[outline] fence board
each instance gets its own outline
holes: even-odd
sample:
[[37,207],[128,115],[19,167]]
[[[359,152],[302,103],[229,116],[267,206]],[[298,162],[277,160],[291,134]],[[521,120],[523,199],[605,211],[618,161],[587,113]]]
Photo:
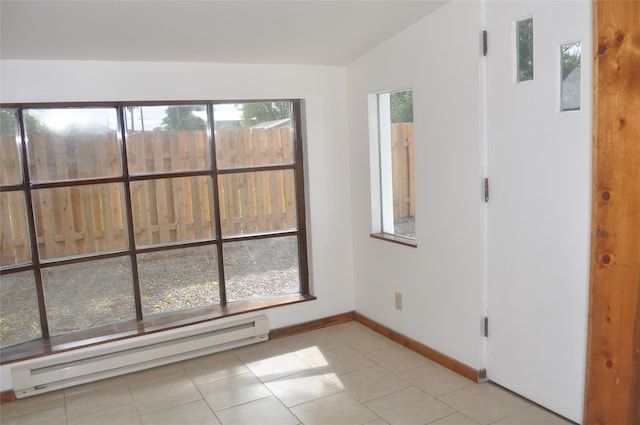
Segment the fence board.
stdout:
[[0,260],[2,265],[9,265],[22,263],[29,260],[30,256],[27,232],[27,226],[25,220],[25,210],[23,193],[19,191],[13,192],[4,192],[0,194],[0,205],[2,205],[0,213],[0,225],[1,245]]
[[0,135],[0,184],[15,184],[21,182],[21,176],[19,155],[14,135]]
[[[114,184],[74,188],[40,189],[32,191],[39,250],[43,259],[126,247],[127,237],[121,184]],[[212,182],[210,177],[186,177],[180,178],[131,182],[131,202],[136,244],[141,246],[213,237]],[[292,170],[226,174],[218,177],[221,222],[223,235],[297,228],[295,175]],[[112,176],[121,174],[118,144],[113,142],[113,135],[84,135],[74,138],[35,133],[29,146],[30,169],[40,182],[89,175]],[[127,134],[128,163],[132,174],[205,169],[209,167],[211,148],[205,131],[149,132],[131,132]],[[294,155],[292,131],[289,127],[269,129],[224,129],[214,132],[217,168],[226,168],[294,163]],[[414,153],[412,124],[393,124],[392,136],[396,146],[393,153],[395,172],[401,184],[394,188],[397,217],[415,214],[415,188],[411,184],[415,172],[411,166]],[[14,207],[21,201],[3,195],[2,201],[11,203],[11,219],[2,216],[2,264],[27,261],[29,252],[26,222]],[[19,160],[13,137],[2,136],[0,147],[3,183],[19,179]],[[80,155],[77,162],[71,158]]]
[[12,231],[12,224],[10,220],[9,208],[10,202],[9,197],[11,193],[3,192],[0,196],[1,213],[0,218],[0,245],[2,249],[1,261],[0,265],[10,265],[15,264],[17,255],[14,251],[15,243]]

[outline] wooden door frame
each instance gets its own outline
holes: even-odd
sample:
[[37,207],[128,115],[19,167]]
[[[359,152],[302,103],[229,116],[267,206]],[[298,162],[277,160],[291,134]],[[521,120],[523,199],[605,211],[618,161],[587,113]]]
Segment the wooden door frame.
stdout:
[[592,219],[589,322],[584,413],[584,424],[640,424],[640,24],[640,0],[622,1],[595,0],[593,9],[594,23],[594,88]]

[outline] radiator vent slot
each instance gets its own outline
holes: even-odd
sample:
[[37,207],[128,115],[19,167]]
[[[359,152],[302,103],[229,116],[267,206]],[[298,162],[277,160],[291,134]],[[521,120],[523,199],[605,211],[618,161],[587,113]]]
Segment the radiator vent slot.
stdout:
[[17,398],[29,396],[150,368],[268,340],[268,318],[264,315],[226,321],[217,321],[105,344],[80,350],[18,363],[11,368],[14,391]]

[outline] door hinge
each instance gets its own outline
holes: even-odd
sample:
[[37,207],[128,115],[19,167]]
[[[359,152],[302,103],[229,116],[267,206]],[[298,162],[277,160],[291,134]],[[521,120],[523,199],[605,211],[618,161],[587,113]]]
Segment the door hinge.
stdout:
[[482,35],[482,44],[483,56],[487,56],[488,44],[488,40],[487,42],[488,37],[487,32],[486,30],[483,30]]
[[484,337],[487,337],[488,339],[489,334],[488,327],[489,321],[488,317],[485,316],[484,318],[484,322],[483,329]]
[[484,180],[484,201],[487,202],[489,201],[489,180],[490,179],[486,178]]

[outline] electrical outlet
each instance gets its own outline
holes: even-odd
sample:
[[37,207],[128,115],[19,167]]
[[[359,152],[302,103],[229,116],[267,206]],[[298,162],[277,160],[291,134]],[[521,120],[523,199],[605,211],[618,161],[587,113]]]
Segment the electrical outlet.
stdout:
[[396,310],[402,311],[403,307],[402,294],[398,292],[395,292],[395,306]]

